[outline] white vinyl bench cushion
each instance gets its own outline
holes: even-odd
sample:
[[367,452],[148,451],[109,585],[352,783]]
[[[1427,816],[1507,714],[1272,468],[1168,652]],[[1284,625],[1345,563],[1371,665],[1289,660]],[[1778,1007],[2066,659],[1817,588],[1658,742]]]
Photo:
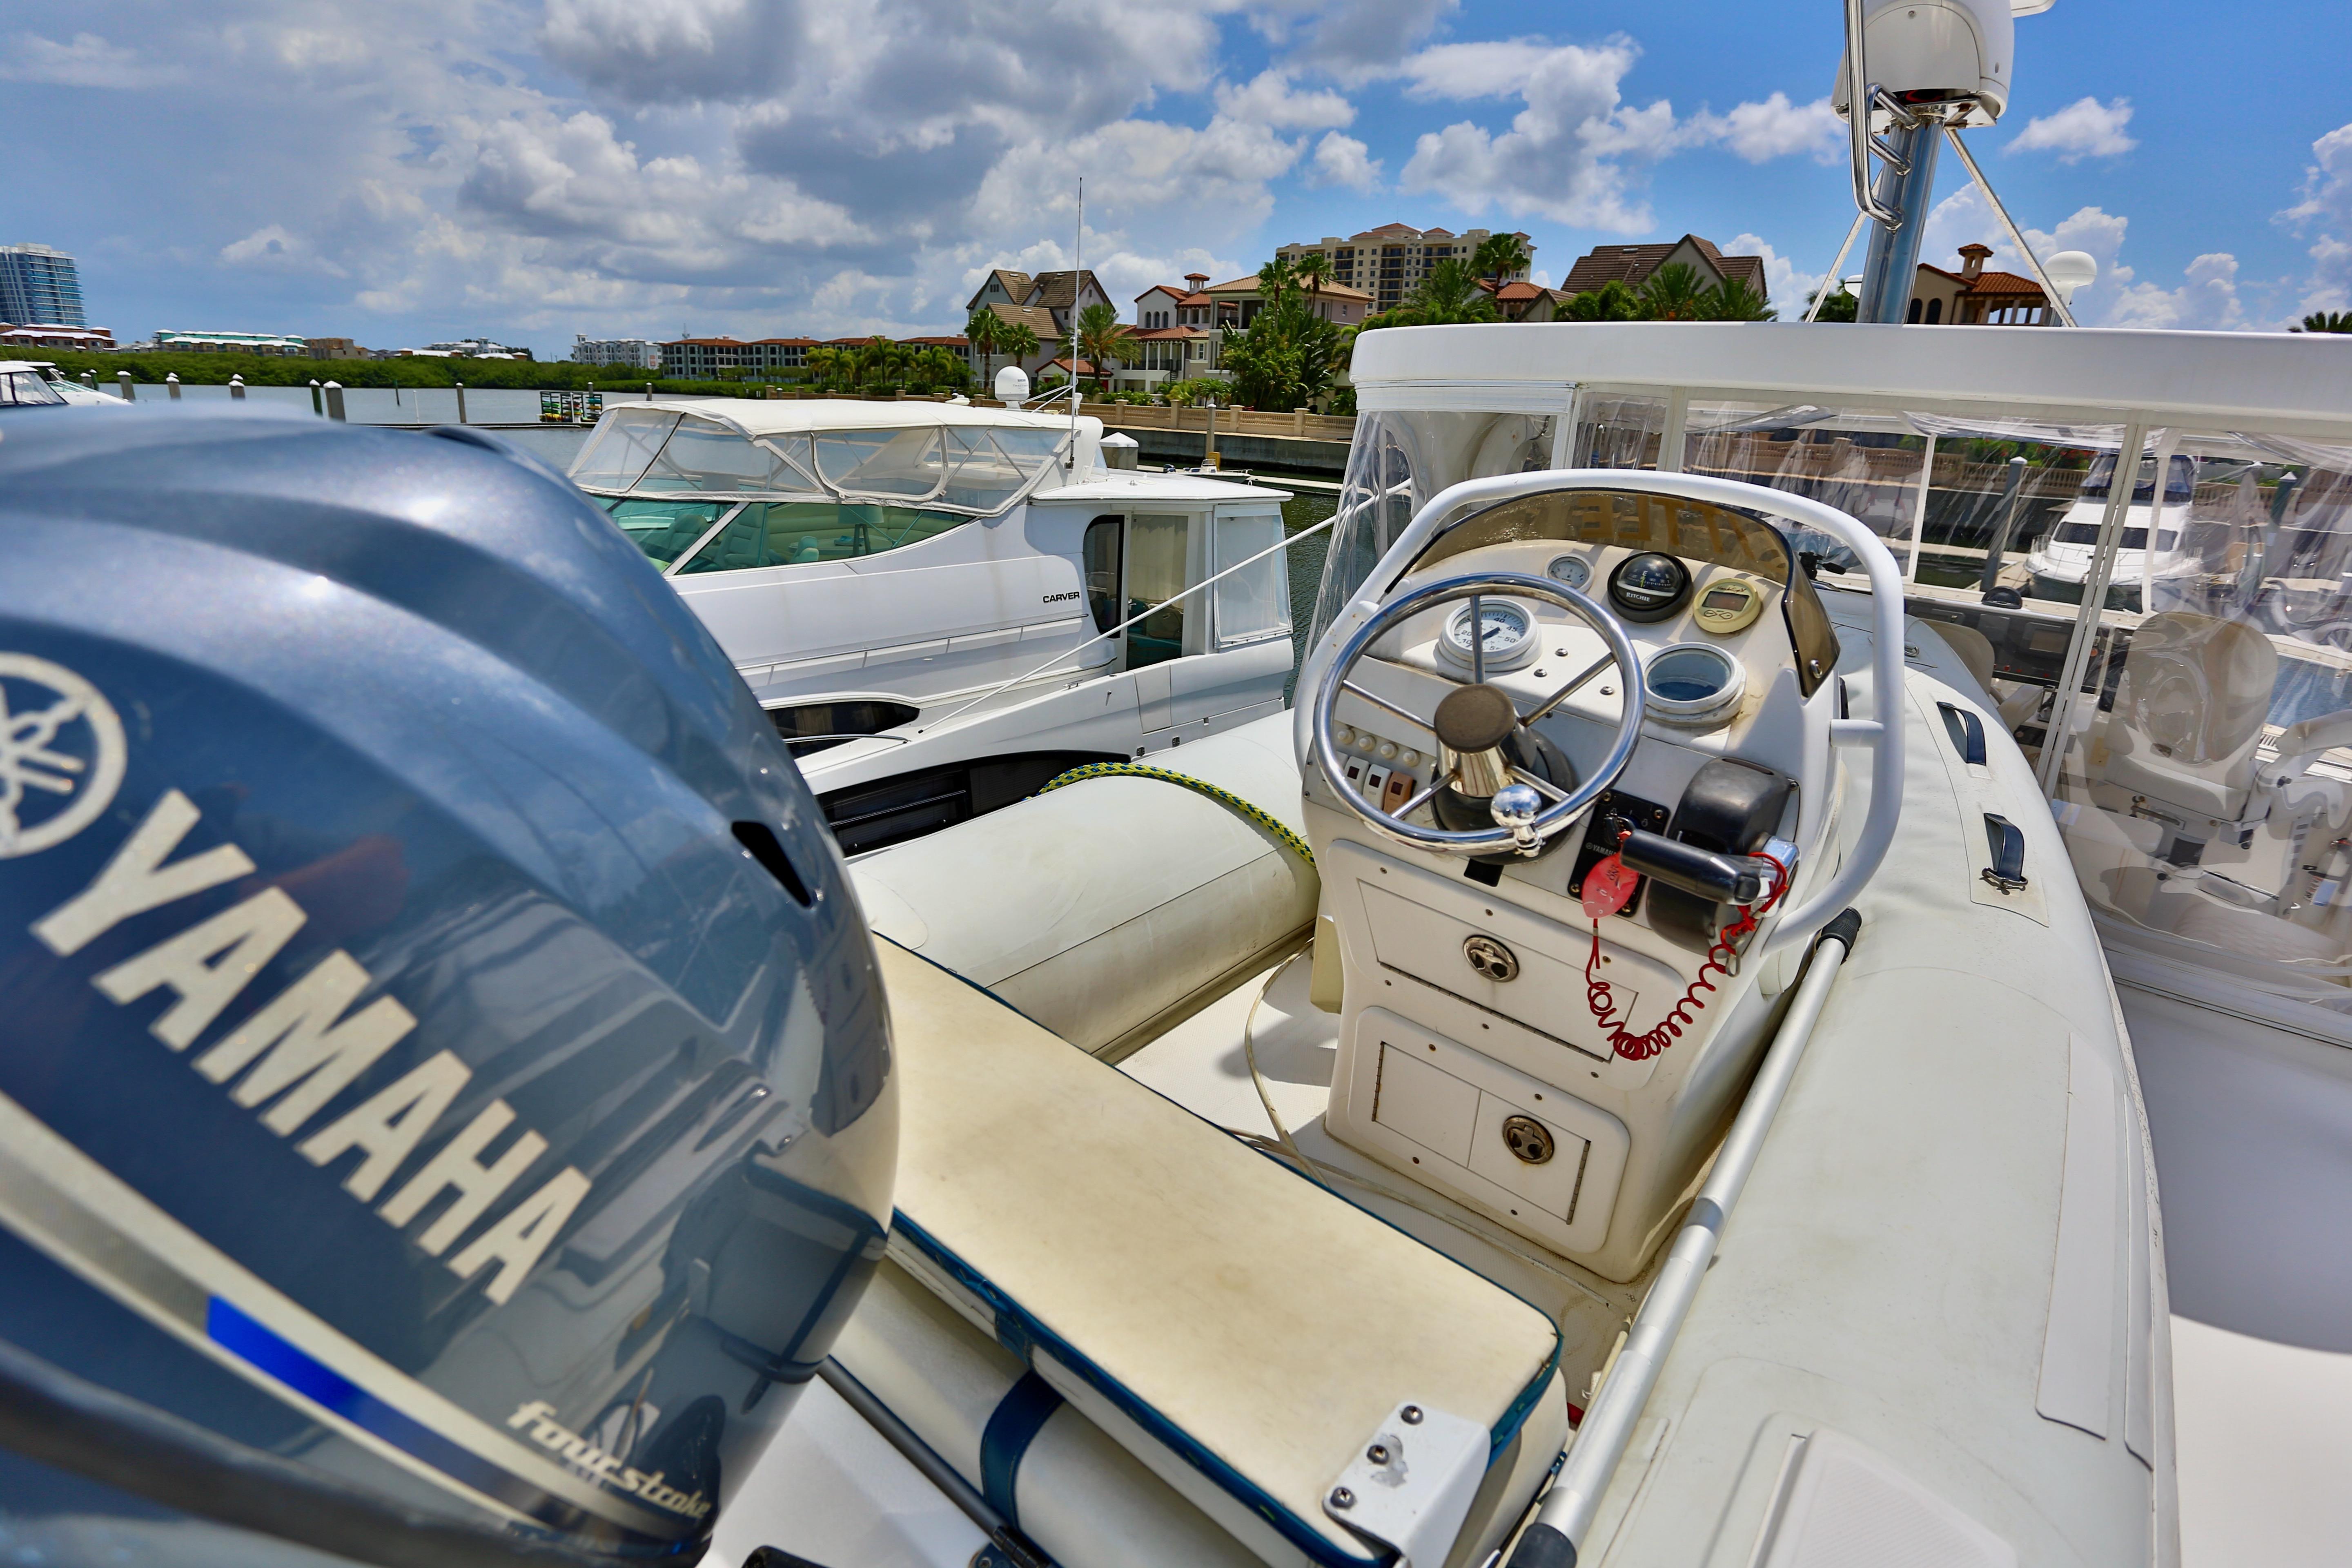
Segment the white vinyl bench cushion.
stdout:
[[1323,1493],[1376,1426],[1402,1401],[1421,1402],[1486,1426],[1502,1454],[1555,1378],[1560,1335],[1544,1312],[1064,1042],[966,981],[886,942],[877,942],[899,1060],[901,1131],[892,1254],[1115,1436],[1157,1469],[1175,1455],[1191,1473],[1162,1476],[1179,1488],[1230,1519],[1235,1504],[1307,1561],[1333,1564],[1370,1563],[1386,1555],[1324,1516]]

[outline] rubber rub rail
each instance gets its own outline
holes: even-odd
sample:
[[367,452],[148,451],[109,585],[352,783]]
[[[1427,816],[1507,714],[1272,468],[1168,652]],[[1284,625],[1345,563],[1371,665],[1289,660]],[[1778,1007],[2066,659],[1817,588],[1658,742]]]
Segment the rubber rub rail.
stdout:
[[1089,779],[1129,776],[1154,779],[1189,789],[1223,805],[1271,834],[1312,869],[1316,865],[1314,855],[1306,839],[1262,808],[1234,793],[1196,778],[1157,767],[1128,763],[1088,764],[1060,774],[1034,792],[1037,796]]

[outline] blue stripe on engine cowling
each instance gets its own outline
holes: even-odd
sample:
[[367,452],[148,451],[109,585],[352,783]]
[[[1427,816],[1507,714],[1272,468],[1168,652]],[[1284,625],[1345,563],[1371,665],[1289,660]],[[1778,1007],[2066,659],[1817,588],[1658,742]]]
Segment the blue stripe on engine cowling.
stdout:
[[[550,1495],[392,1406],[289,1342],[222,1297],[208,1297],[205,1325],[208,1336],[215,1343],[308,1399],[477,1491],[500,1500],[558,1530],[574,1529],[583,1519],[579,1506]],[[674,1548],[678,1542],[653,1537],[616,1525],[606,1525],[629,1539]]]

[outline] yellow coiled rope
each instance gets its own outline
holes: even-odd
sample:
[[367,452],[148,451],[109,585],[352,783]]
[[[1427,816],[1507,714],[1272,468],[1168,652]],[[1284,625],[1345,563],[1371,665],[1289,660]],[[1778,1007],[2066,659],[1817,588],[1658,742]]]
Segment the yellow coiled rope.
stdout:
[[1185,788],[1220,804],[1272,835],[1310,868],[1316,866],[1313,852],[1304,838],[1259,806],[1232,792],[1199,779],[1168,770],[1139,763],[1112,763],[1085,765],[1055,777],[1034,793],[1039,795],[1088,779],[1126,776],[1154,779]]

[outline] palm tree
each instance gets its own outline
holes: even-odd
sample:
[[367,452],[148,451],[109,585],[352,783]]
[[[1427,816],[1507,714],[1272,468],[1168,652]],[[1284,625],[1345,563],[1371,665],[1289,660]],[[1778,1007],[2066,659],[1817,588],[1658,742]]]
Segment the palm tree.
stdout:
[[1476,247],[1470,262],[1473,270],[1492,279],[1497,295],[1506,280],[1528,266],[1531,257],[1522,238],[1517,234],[1491,234]]
[[1618,279],[1610,279],[1599,289],[1583,290],[1570,297],[1555,319],[1588,322],[1640,321],[1645,319],[1643,297]]
[[828,385],[845,374],[846,356],[841,349],[828,345],[820,345],[810,350],[805,357],[805,367],[823,387]]
[[1479,289],[1477,278],[1468,264],[1457,258],[1444,258],[1432,265],[1408,301],[1418,324],[1449,324],[1498,320],[1499,314],[1496,303]]
[[1701,297],[1700,319],[1714,321],[1758,321],[1774,320],[1778,312],[1767,304],[1764,296],[1743,278],[1726,280],[1718,289]]
[[[1841,284],[1836,286],[1812,320],[1816,323],[1851,323],[1856,321],[1858,302],[1854,295]],[[1809,309],[1820,293],[1818,289],[1806,297]],[[1825,282],[1822,288],[1831,288],[1831,283]]]
[[1004,327],[1001,318],[990,307],[982,306],[971,310],[968,318],[965,334],[972,353],[982,357],[982,384],[988,386],[992,356],[1001,346]]
[[1323,251],[1316,250],[1303,254],[1294,265],[1294,274],[1298,282],[1307,287],[1311,309],[1319,303],[1319,289],[1328,280],[1331,268],[1330,260]]
[[1116,356],[1124,362],[1130,350],[1127,342],[1128,329],[1118,321],[1116,308],[1107,303],[1097,302],[1087,306],[1079,314],[1075,336],[1077,353],[1094,364],[1098,391],[1107,386],[1108,360]]
[[2326,333],[2352,333],[2352,311],[2322,311],[2305,315],[2298,328],[2289,328],[2290,331],[2304,331]]
[[1262,309],[1275,308],[1290,292],[1297,287],[1297,277],[1296,266],[1287,258],[1278,256],[1261,267],[1257,275]]
[[1654,321],[1682,321],[1700,320],[1706,289],[1696,270],[1685,263],[1675,263],[1658,268],[1643,285],[1641,293],[1647,318]]
[[926,347],[914,355],[908,366],[908,377],[916,386],[927,390],[959,388],[968,381],[970,374],[961,359],[946,347],[935,344]]
[[998,335],[997,349],[1017,364],[1041,352],[1041,342],[1034,328],[1026,322],[1018,322],[1001,326]]

